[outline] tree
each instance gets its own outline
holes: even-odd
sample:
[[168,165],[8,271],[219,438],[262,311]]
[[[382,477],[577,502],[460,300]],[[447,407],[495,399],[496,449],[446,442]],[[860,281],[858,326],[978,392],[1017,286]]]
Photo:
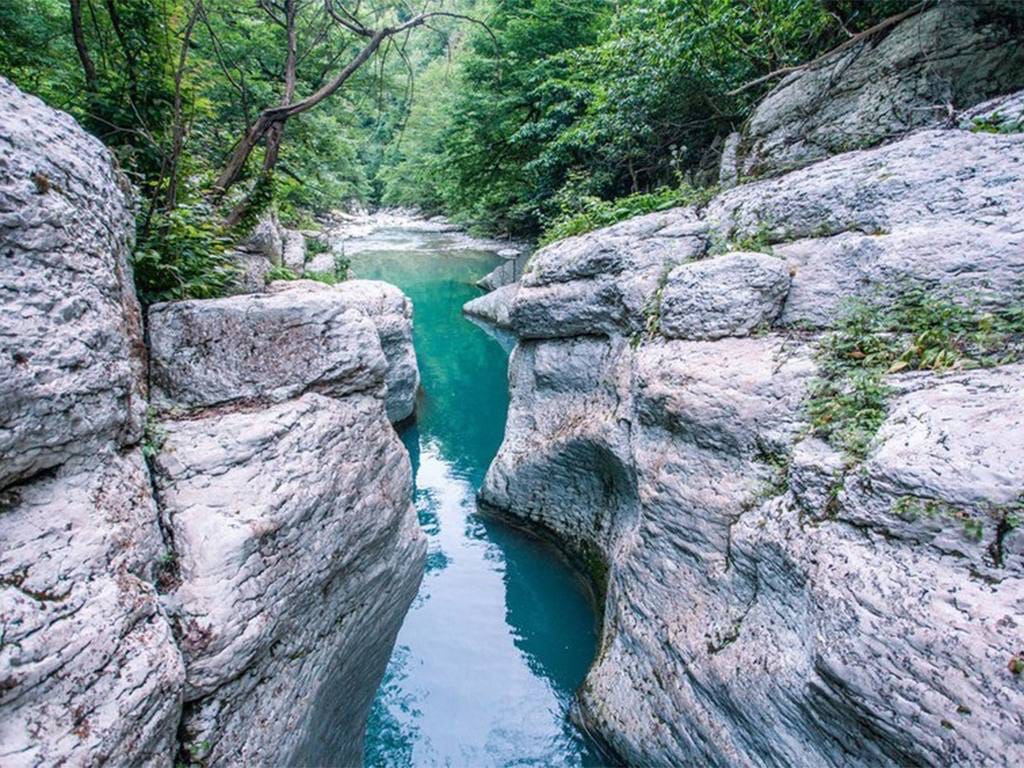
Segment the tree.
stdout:
[[[352,9],[329,0],[321,4],[299,0],[260,0],[260,6],[272,22],[284,30],[286,50],[282,93],[278,104],[264,108],[237,141],[214,186],[214,198],[222,197],[241,177],[249,158],[261,140],[265,142],[262,174],[269,175],[277,165],[284,129],[288,120],[312,109],[332,96],[388,42],[439,17],[456,18],[481,23],[468,16],[447,11],[432,11],[419,13],[405,21],[375,26],[377,19],[360,17],[358,4]],[[296,98],[297,71],[300,61],[312,55],[319,46],[338,44],[334,39],[338,30],[364,41],[353,55],[317,88],[302,98]],[[304,15],[311,16],[307,25],[315,31],[304,50],[300,51],[298,27]],[[244,200],[229,216],[228,224],[237,223],[248,206]]]

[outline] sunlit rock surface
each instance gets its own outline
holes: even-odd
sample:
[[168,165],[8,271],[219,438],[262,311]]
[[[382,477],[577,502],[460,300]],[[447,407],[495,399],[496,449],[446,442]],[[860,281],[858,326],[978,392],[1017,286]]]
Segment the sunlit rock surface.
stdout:
[[[179,584],[166,598],[173,607],[187,669],[185,732],[189,744],[203,744],[212,763],[278,765],[286,763],[351,765],[359,762],[366,716],[403,617],[419,583],[425,545],[411,506],[411,472],[408,456],[389,423],[381,399],[363,394],[339,399],[309,394],[271,408],[163,424],[167,436],[156,462],[156,482],[165,520],[177,552]],[[344,701],[320,701],[341,686],[347,692]]]
[[[156,408],[146,420],[146,354],[128,260],[134,222],[127,193],[108,152],[68,117],[21,93],[0,77],[0,574],[0,764],[7,766],[169,766],[183,758],[209,765],[360,764],[367,712],[403,617],[421,578],[425,546],[411,504],[410,460],[388,420],[411,413],[419,378],[411,342],[411,306],[398,289],[380,284],[355,284],[336,289],[318,283],[225,300],[168,304],[151,309],[148,330]],[[279,245],[294,263],[296,242],[267,224],[252,242],[253,257],[269,263]]]
[[[923,131],[879,148],[840,154],[782,177],[732,188],[705,206],[658,213],[554,244],[535,254],[511,306],[511,326],[520,339],[510,369],[511,404],[505,439],[481,490],[482,501],[503,514],[531,521],[557,533],[606,588],[602,647],[581,692],[576,717],[630,765],[1003,765],[1024,762],[1024,747],[1017,737],[1024,699],[1014,662],[1020,653],[1019,617],[1024,607],[1021,533],[1015,526],[1024,496],[1024,367],[1013,365],[949,374],[892,374],[887,418],[864,461],[855,461],[808,434],[804,409],[820,337],[854,296],[884,300],[911,286],[944,293],[977,311],[1024,302],[1024,137],[953,129]],[[729,251],[765,251],[738,257]]]
[[144,409],[142,320],[128,264],[134,229],[125,181],[117,176],[111,156],[99,141],[85,133],[69,115],[53,110],[0,77],[0,303],[0,437],[0,486],[23,479],[77,456],[87,456],[107,444],[129,445],[140,439]]

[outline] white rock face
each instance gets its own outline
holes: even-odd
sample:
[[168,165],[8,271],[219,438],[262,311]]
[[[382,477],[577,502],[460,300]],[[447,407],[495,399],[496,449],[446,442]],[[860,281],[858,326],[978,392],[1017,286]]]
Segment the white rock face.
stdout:
[[[369,282],[336,289],[313,283],[255,296],[166,305],[151,312],[152,370],[165,420],[143,433],[145,354],[127,257],[134,222],[108,153],[65,115],[53,112],[0,78],[0,512],[0,762],[3,766],[169,766],[183,749],[205,765],[360,764],[366,716],[403,617],[421,578],[425,545],[412,508],[410,462],[387,417],[411,410],[418,378],[411,342],[411,306],[395,288]],[[143,452],[156,456],[155,494]]]
[[861,42],[783,80],[755,109],[733,151],[723,153],[721,177],[727,181],[740,176],[749,178],[789,170],[853,149],[871,146],[914,129],[947,123],[952,112],[1024,86],[1024,53],[1014,26],[1024,20],[1024,11],[1016,0],[945,0],[880,35]]
[[382,374],[385,378],[389,414],[396,423],[412,414],[420,381],[412,339],[412,303],[395,287],[379,281],[356,280],[330,286],[308,280],[276,282],[266,294],[236,296],[223,299],[174,302],[154,305],[149,312],[152,396],[154,404],[163,409],[209,407],[221,404],[256,399],[282,400],[310,390],[339,397],[378,386]]
[[529,259],[529,254],[521,254],[517,251],[499,251],[498,255],[508,259],[478,281],[477,285],[486,291],[492,291],[518,281],[522,274]]
[[283,265],[283,260],[285,241],[285,235],[275,213],[271,212],[262,216],[254,229],[242,244],[243,250],[262,256],[273,265],[279,266]]
[[0,79],[0,359],[0,759],[3,766],[97,765],[170,765],[175,751],[184,677],[182,660],[154,587],[165,548],[139,442],[145,408],[140,314],[127,262],[134,222],[110,154],[66,115],[52,110]]
[[[366,718],[401,622],[421,579],[426,544],[411,504],[411,470],[407,454],[390,424],[411,415],[419,382],[411,328],[412,304],[396,287],[376,281],[348,281],[335,287],[300,279],[273,283],[265,294],[160,305],[150,309],[151,366],[155,401],[166,411],[155,476],[165,522],[177,554],[179,584],[166,600],[180,637],[186,668],[184,736],[186,749],[203,752],[210,764],[360,764]],[[190,408],[187,419],[176,418],[174,409]],[[274,727],[254,728],[252,723],[274,723]]]
[[157,567],[165,554],[147,471],[138,448],[122,454],[115,448],[92,458],[70,460],[48,477],[0,491],[0,613],[4,618],[3,644],[0,648],[0,763],[6,766],[88,765],[101,757],[119,765],[170,765],[176,749],[176,728],[180,719],[184,668],[154,586]]
[[[278,766],[305,756],[344,766],[361,762],[364,721],[406,609],[418,586],[426,545],[411,506],[411,467],[378,396],[354,395],[341,400],[310,394],[268,409],[163,424],[167,437],[156,463],[156,479],[166,523],[178,554],[180,584],[171,595],[187,669],[185,730],[191,744],[209,743],[208,761]],[[319,700],[335,698],[345,693],[333,709],[315,706]],[[323,460],[310,462],[310,448]],[[274,723],[272,728],[252,727],[256,723]]]
[[[878,149],[840,154],[779,178],[734,187],[702,209],[677,209],[553,244],[537,253],[511,305],[511,326],[520,340],[510,364],[511,401],[505,439],[480,492],[494,510],[553,530],[606,590],[602,646],[581,691],[575,716],[629,764],[735,766],[1015,765],[1024,762],[1017,724],[1024,715],[1024,694],[1013,661],[1021,655],[1019,617],[1024,609],[1024,533],[1013,524],[1024,511],[1024,364],[952,374],[894,374],[887,418],[865,460],[858,463],[808,433],[804,410],[819,340],[851,297],[886,299],[913,285],[981,310],[1020,304],[1024,297],[1024,137],[951,130],[923,131]],[[752,240],[773,252],[713,256]]]
[[510,308],[510,324],[520,338],[548,338],[561,336],[638,331],[642,328],[643,309],[668,269],[704,254],[707,247],[707,228],[692,209],[682,208],[637,218],[599,231],[563,240],[541,249],[532,256],[520,283],[520,289]]
[[510,313],[512,304],[520,288],[518,282],[496,288],[484,295],[471,300],[463,305],[463,313],[484,320],[502,329],[508,329],[511,324]]
[[[1024,299],[1024,134],[999,135],[958,130],[921,131],[884,147],[836,156],[778,178],[738,186],[719,195],[703,209],[680,208],[633,219],[605,229],[557,242],[535,253],[509,309],[511,327],[520,338],[554,338],[578,335],[643,333],[668,295],[668,335],[686,334],[672,308],[679,305],[673,295],[685,275],[691,275],[686,294],[714,315],[712,301],[735,305],[732,311],[765,318],[774,317],[774,302],[783,282],[779,268],[756,279],[764,286],[741,289],[754,275],[717,264],[716,250],[760,238],[791,277],[780,320],[785,326],[830,328],[842,303],[853,297],[880,299],[904,289],[908,283],[951,294],[968,305],[992,308]],[[746,330],[747,322],[723,316],[714,322]],[[665,295],[658,299],[657,290],[664,284]]]
[[184,301],[153,305],[149,311],[152,400],[161,409],[206,407],[254,398],[285,399],[311,389],[338,396],[378,386],[386,367],[376,327],[363,313],[348,306],[335,292],[298,286],[286,291],[209,300]]
[[420,379],[412,334],[413,307],[411,301],[396,287],[386,282],[370,280],[348,280],[334,286],[335,291],[342,296],[346,306],[354,307],[365,313],[376,327],[387,366],[385,381],[387,388],[387,413],[392,422],[400,422],[413,414],[420,385]]
[[0,303],[5,308],[0,314],[0,488],[78,456],[87,456],[107,444],[129,445],[139,440],[145,410],[141,318],[127,261],[134,230],[129,204],[106,149],[65,114],[50,109],[0,77]]
[[766,254],[739,252],[701,261],[688,263],[675,268],[668,275],[660,301],[660,327],[663,334],[670,338],[715,339],[730,335],[745,336],[758,327],[772,324],[778,317],[790,286],[790,276],[786,264],[780,259]]
[[282,245],[282,261],[283,265],[297,274],[302,274],[306,260],[307,250],[306,238],[302,233],[292,230],[283,230]]

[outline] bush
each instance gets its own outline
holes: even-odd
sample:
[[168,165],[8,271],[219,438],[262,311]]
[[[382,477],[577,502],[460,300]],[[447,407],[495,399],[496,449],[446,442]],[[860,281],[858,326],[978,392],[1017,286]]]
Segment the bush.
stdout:
[[190,298],[211,298],[223,295],[230,284],[237,276],[238,270],[226,252],[232,241],[215,223],[218,219],[207,205],[201,204],[183,204],[169,212],[155,212],[146,226],[144,221],[139,228],[143,230],[132,258],[138,295],[144,306],[161,301]]
[[567,237],[581,234],[637,216],[687,205],[703,204],[715,194],[716,189],[711,187],[699,190],[684,184],[677,187],[664,187],[649,193],[638,193],[607,202],[595,196],[576,194],[574,185],[563,188],[556,198],[560,213],[548,222],[539,241],[539,245],[543,246]]

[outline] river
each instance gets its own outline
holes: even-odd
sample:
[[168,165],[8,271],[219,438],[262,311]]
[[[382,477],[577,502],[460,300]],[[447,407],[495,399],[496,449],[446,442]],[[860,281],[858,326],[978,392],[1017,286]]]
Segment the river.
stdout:
[[459,233],[423,232],[408,225],[374,232],[347,243],[354,276],[385,280],[398,286],[413,300],[415,340],[423,386],[416,422],[401,432],[415,471],[414,505],[429,540],[426,572],[418,594],[406,618],[370,716],[366,741],[366,766],[590,766],[599,763],[596,754],[567,719],[568,707],[594,655],[596,640],[595,616],[587,588],[553,548],[517,529],[477,513],[475,494],[502,438],[507,407],[507,346],[460,314],[461,304],[481,293],[472,283],[502,262],[492,251],[475,248]]

